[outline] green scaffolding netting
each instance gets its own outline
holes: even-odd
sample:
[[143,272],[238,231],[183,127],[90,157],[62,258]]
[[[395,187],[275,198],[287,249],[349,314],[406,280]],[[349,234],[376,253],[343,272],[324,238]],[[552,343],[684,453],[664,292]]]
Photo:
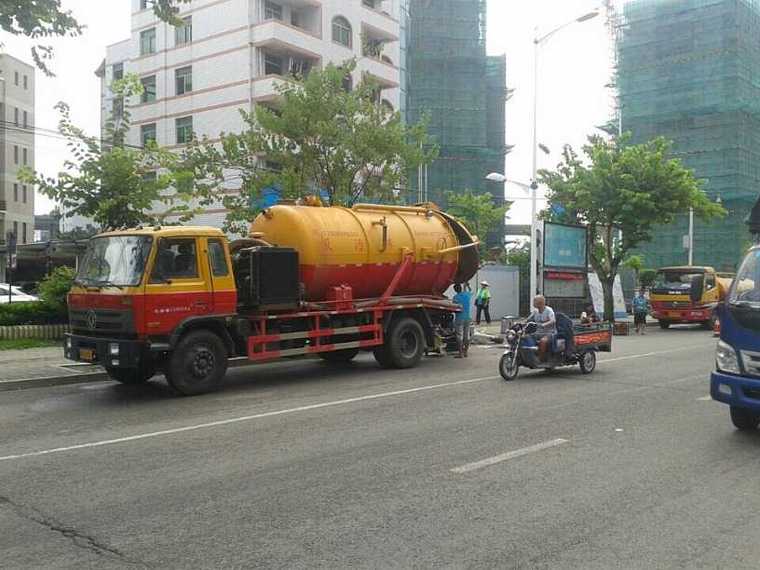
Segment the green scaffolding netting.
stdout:
[[[710,198],[721,200],[728,211],[726,218],[708,223],[695,220],[694,262],[730,270],[736,265],[749,241],[744,221],[760,191],[760,0],[630,0],[624,7],[622,28],[618,45],[618,80],[623,129],[631,132],[635,143],[663,136],[673,141],[673,153],[704,182],[704,189]],[[652,242],[640,247],[648,265],[657,266],[686,263],[688,256],[683,237],[688,233],[688,222],[685,214],[672,225],[658,229]]]
[[[505,56],[486,56],[486,0],[409,0],[409,18],[406,36],[408,78],[406,106],[407,119],[413,123],[428,116],[430,136],[440,150],[439,158],[427,168],[428,198],[445,205],[445,192],[468,189],[491,192],[495,197],[502,198],[503,186],[484,180],[489,172],[504,172],[505,140],[506,63]],[[412,190],[418,190],[418,177],[413,173],[410,177]]]

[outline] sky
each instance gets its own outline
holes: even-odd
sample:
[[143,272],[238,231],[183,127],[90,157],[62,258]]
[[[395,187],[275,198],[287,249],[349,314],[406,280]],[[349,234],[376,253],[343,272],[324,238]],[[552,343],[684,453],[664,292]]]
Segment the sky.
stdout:
[[[551,38],[540,50],[538,113],[538,138],[551,152],[548,156],[539,152],[539,168],[550,168],[558,164],[563,145],[581,146],[588,135],[596,132],[595,127],[606,122],[611,115],[611,95],[605,87],[610,77],[611,45],[606,31],[604,18],[600,16],[594,20],[570,26]],[[488,53],[507,55],[507,83],[514,93],[506,108],[506,142],[516,147],[506,158],[505,174],[512,180],[529,183],[531,176],[533,86],[533,40],[536,27],[543,34],[598,7],[600,0],[488,0]],[[104,57],[106,46],[127,38],[130,30],[130,0],[62,0],[63,7],[72,11],[87,28],[82,37],[51,40],[56,55],[51,65],[57,77],[47,78],[37,71],[36,112],[36,127],[57,130],[58,118],[54,105],[59,101],[70,103],[73,122],[92,134],[98,133],[100,118],[99,81],[94,73]],[[36,169],[46,175],[55,175],[61,168],[68,155],[65,141],[55,135],[39,134],[36,141]],[[3,35],[4,52],[30,62],[30,40]],[[530,209],[528,200],[517,200],[509,215],[514,223],[528,223]],[[36,214],[48,213],[53,205],[47,198],[38,195],[35,204]],[[506,184],[507,198],[527,196],[516,186]]]

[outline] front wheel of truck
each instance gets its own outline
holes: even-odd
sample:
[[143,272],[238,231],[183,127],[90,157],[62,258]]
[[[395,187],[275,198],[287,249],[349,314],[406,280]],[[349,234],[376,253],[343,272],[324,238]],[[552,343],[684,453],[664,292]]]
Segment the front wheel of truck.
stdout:
[[220,387],[227,370],[228,356],[224,343],[219,336],[208,330],[198,330],[189,333],[181,339],[170,356],[165,372],[168,383],[178,393],[185,396],[194,396],[212,391]]
[[755,431],[760,423],[760,415],[743,408],[731,406],[730,411],[731,420],[733,424],[738,430],[747,431]]

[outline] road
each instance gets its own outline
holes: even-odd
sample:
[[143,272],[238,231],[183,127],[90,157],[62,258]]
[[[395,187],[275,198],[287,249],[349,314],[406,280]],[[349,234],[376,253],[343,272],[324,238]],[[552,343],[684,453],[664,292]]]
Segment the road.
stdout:
[[525,374],[510,384],[496,378],[497,350],[473,349],[471,359],[430,358],[414,371],[382,372],[369,357],[338,370],[311,360],[233,370],[225,391],[197,398],[174,398],[161,380],[143,388],[98,383],[2,393],[0,429],[0,567],[7,568],[564,568],[756,568],[760,555],[760,495],[757,491],[760,436],[733,431],[725,407],[706,399],[715,341],[708,332],[678,328],[620,340],[591,377],[575,371]]

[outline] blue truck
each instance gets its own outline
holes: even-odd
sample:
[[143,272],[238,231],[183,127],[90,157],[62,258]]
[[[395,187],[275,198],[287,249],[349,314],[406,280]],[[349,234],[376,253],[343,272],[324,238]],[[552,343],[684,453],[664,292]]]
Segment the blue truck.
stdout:
[[756,430],[760,421],[760,246],[755,246],[747,254],[731,286],[725,300],[718,308],[718,316],[720,324],[720,337],[716,351],[716,369],[711,376],[711,396],[715,400],[729,405],[732,423],[738,430]]

